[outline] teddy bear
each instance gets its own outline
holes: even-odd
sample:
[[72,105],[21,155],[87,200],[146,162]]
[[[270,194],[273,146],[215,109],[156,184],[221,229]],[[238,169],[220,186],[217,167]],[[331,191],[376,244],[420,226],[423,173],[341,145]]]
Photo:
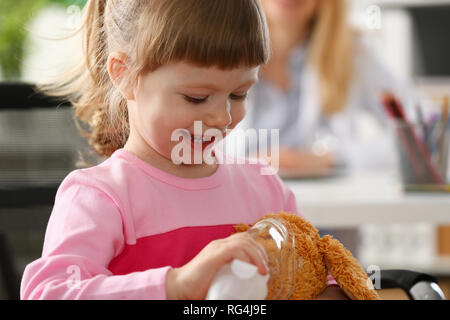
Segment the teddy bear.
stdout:
[[[292,300],[307,300],[315,298],[323,292],[327,286],[328,280],[328,273],[332,275],[340,287],[351,300],[380,300],[379,296],[366,273],[354,257],[339,241],[328,235],[321,238],[316,228],[305,219],[294,213],[281,212],[277,214],[267,214],[256,222],[252,227],[246,224],[234,225],[235,232],[249,232],[256,241],[264,247],[269,257],[270,278],[267,283],[268,291],[266,300],[285,298]],[[263,221],[272,223],[259,227]],[[278,229],[275,233],[274,228]]]

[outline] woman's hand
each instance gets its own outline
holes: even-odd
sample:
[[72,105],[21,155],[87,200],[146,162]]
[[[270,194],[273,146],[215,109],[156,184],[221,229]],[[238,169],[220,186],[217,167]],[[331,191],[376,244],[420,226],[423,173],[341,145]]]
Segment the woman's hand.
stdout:
[[[336,163],[334,155],[331,153],[327,153],[323,155],[317,155],[312,152],[289,148],[281,148],[279,151],[278,161],[274,166],[271,155],[264,157],[259,157],[264,161],[279,171],[279,176],[291,176],[293,175],[297,177],[306,176],[318,176],[327,175],[333,172]],[[258,157],[257,155],[253,157]]]
[[166,287],[167,299],[193,299],[197,300],[205,298],[214,277],[221,267],[237,259],[256,265],[261,275],[265,275],[269,272],[268,267],[268,258],[264,248],[251,238],[246,232],[231,235],[230,237],[213,241],[209,244],[195,257],[188,263],[182,267],[171,269],[167,272]]
[[331,153],[327,153],[323,155],[316,155],[311,152],[294,149],[280,149],[279,156],[279,162],[280,168],[287,169],[298,169],[300,168],[306,170],[315,171],[323,169],[327,169],[331,168],[335,165],[335,161],[334,157]]

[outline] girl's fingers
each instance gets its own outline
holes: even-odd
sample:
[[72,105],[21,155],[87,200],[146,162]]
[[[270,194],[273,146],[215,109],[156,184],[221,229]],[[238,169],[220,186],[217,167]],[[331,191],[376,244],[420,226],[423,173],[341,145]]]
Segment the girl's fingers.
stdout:
[[258,243],[252,239],[251,240],[248,249],[249,249],[249,253],[253,255],[256,261],[256,265],[258,268],[260,274],[264,275],[268,273],[269,272],[268,265],[268,259],[267,254],[264,248]]
[[262,246],[255,241],[247,234],[243,234],[238,238],[236,238],[237,244],[236,242],[237,249],[232,253],[233,259],[239,259],[252,264],[258,267],[259,273],[265,275],[268,271],[268,261],[267,254]]
[[265,250],[264,246],[252,239],[256,247],[256,248],[260,254],[261,254],[262,258],[266,264],[269,262],[269,258],[266,249]]

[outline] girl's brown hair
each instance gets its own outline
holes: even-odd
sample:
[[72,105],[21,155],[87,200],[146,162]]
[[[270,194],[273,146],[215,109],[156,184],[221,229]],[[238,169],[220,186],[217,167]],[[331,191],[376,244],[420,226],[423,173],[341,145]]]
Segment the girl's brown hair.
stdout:
[[79,31],[83,32],[83,50],[85,58],[75,69],[57,81],[40,85],[41,90],[50,95],[64,97],[70,101],[75,109],[76,123],[80,133],[89,139],[89,143],[100,157],[108,157],[116,150],[124,146],[129,134],[127,103],[110,79],[107,68],[108,57],[111,52],[118,51],[126,54],[128,71],[121,86],[134,86],[140,76],[172,61],[186,61],[204,67],[216,66],[224,70],[242,66],[252,67],[267,63],[269,56],[269,39],[265,16],[258,0],[89,0],[83,10],[83,23]]
[[346,106],[349,94],[353,73],[353,63],[354,47],[353,40],[356,34],[351,29],[347,15],[347,7],[348,5],[346,0],[321,0],[317,14],[313,22],[311,33],[311,46],[309,54],[310,63],[314,66],[318,73],[319,87],[323,113],[328,114],[340,111]]

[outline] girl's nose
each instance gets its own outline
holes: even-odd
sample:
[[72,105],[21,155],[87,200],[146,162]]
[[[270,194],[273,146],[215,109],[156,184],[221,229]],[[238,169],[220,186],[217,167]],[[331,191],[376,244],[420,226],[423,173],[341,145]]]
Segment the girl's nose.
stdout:
[[208,127],[219,128],[225,128],[229,126],[232,122],[231,110],[231,106],[230,101],[227,100],[225,104],[226,105],[216,106],[211,110],[210,111],[206,117],[205,122]]

